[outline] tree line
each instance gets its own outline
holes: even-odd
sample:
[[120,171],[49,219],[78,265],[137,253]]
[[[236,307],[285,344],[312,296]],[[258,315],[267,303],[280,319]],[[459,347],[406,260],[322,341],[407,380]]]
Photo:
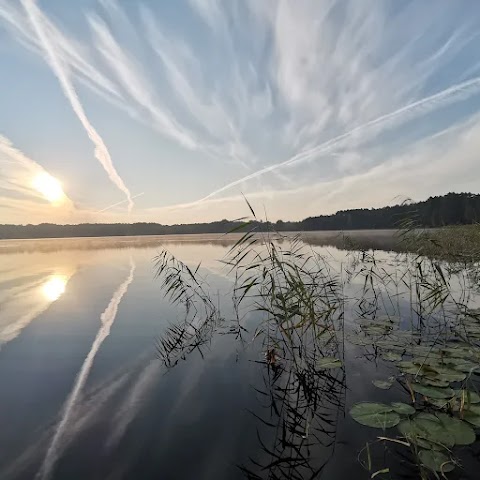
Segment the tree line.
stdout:
[[250,222],[247,226],[241,221],[222,220],[209,223],[166,225],[155,223],[136,223],[59,225],[46,223],[37,225],[0,225],[0,239],[51,238],[117,236],[156,235],[189,234],[226,233],[233,231],[241,231],[254,227],[259,231],[275,230],[280,231],[350,230],[361,229],[397,229],[408,221],[419,227],[436,227],[471,224],[480,222],[480,195],[468,193],[449,193],[442,196],[431,197],[424,201],[413,203],[408,202],[397,205],[380,208],[343,210],[331,215],[325,215],[310,217],[300,221],[285,221],[279,220],[275,223],[259,221]]

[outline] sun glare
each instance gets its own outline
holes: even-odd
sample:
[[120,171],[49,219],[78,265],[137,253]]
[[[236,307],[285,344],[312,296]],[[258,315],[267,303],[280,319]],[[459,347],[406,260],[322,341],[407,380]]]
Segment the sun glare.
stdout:
[[35,177],[33,184],[34,188],[40,193],[51,203],[56,204],[61,202],[65,197],[61,184],[57,179],[45,172],[44,172]]
[[60,275],[54,275],[43,285],[42,290],[43,294],[47,300],[53,302],[57,300],[65,292],[67,281],[67,277]]

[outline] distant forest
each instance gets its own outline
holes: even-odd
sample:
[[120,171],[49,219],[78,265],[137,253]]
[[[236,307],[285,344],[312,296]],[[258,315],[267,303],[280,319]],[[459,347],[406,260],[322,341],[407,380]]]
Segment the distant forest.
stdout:
[[[296,222],[279,220],[274,223],[258,221],[243,227],[244,229],[256,227],[258,231],[273,229],[280,231],[350,230],[361,229],[396,229],[407,221],[412,221],[419,227],[440,227],[450,225],[462,225],[480,222],[480,195],[467,193],[450,193],[444,196],[430,197],[425,201],[398,205],[374,209],[356,209],[339,211],[335,214],[312,217]],[[156,235],[187,234],[226,233],[234,230],[241,231],[243,222],[237,221],[222,220],[217,222],[173,225],[165,225],[154,223],[114,224],[89,224],[67,225],[44,224],[34,225],[0,225],[0,239],[51,238],[117,236]]]

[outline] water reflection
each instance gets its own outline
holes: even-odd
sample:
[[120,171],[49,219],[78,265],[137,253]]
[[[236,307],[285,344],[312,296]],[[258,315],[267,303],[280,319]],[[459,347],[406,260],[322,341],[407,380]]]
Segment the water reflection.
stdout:
[[[394,386],[386,393],[373,386],[370,380],[387,378],[391,373],[381,358],[372,354],[372,341],[362,348],[349,344],[356,313],[339,303],[335,313],[323,313],[342,323],[345,311],[348,341],[338,338],[338,346],[330,342],[330,355],[342,358],[344,367],[327,370],[317,368],[327,349],[320,343],[315,357],[300,355],[300,349],[281,349],[281,337],[266,329],[264,336],[256,335],[258,320],[241,309],[237,312],[246,331],[234,329],[240,320],[230,313],[232,284],[227,282],[228,269],[220,263],[231,243],[213,239],[168,242],[167,248],[193,270],[202,261],[199,272],[206,276],[213,299],[225,319],[218,332],[202,331],[209,339],[207,349],[202,341],[200,350],[168,371],[156,357],[155,340],[177,320],[181,321],[185,313],[162,298],[159,281],[154,281],[153,259],[165,239],[120,239],[118,244],[110,239],[95,240],[98,251],[89,239],[66,241],[68,248],[45,251],[51,242],[40,242],[39,252],[30,241],[29,252],[0,254],[0,338],[11,343],[0,351],[0,385],[9,385],[0,389],[0,418],[4,418],[0,432],[0,478],[7,480],[33,480],[44,464],[43,477],[74,480],[104,478],[122,480],[239,478],[365,478],[365,474],[355,458],[367,440],[375,441],[377,432],[368,437],[368,430],[354,426],[348,412],[354,402],[369,400],[408,400],[408,395]],[[314,251],[327,254],[333,270],[339,270],[347,255],[345,251],[314,246]],[[388,274],[393,276],[397,270],[393,255],[385,253],[375,257]],[[364,278],[352,276],[351,285],[344,286],[351,298],[364,288]],[[131,254],[136,265],[135,280],[129,284],[128,258]],[[370,297],[378,304],[383,297],[371,293]],[[276,350],[266,358],[266,348]],[[239,343],[244,334],[245,350]],[[262,342],[267,337],[276,344]],[[317,319],[323,310],[314,311]]]
[[[77,265],[68,263],[56,262],[50,265],[41,263],[30,266],[27,259],[16,256],[12,256],[17,265],[16,269],[6,269],[0,273],[0,306],[1,310],[0,323],[0,346],[14,339],[33,321],[40,315],[47,311],[51,304],[59,299],[65,292],[67,284],[77,269]],[[7,258],[6,265],[10,263]]]
[[68,279],[65,275],[54,275],[43,285],[42,290],[43,294],[48,301],[53,302],[59,299],[65,292]]
[[[101,315],[101,325],[89,351],[81,367],[72,390],[68,396],[65,403],[64,412],[48,449],[40,471],[39,479],[45,480],[51,477],[56,461],[59,455],[59,447],[68,428],[70,419],[76,408],[78,399],[87,380],[95,358],[104,341],[110,334],[111,328],[115,320],[120,303],[123,297],[127,292],[129,286],[132,282],[136,266],[132,259],[130,259],[130,270],[127,277],[115,291],[107,307]],[[62,288],[64,285],[60,279],[60,284],[55,285],[51,292],[56,295],[59,291],[58,287]],[[56,280],[59,278],[55,278],[51,280]]]

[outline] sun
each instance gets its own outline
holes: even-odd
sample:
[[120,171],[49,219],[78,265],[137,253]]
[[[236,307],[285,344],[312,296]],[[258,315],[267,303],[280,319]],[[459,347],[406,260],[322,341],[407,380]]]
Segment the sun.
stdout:
[[36,190],[45,197],[46,200],[53,204],[57,204],[63,201],[65,197],[61,183],[54,177],[47,173],[43,172],[36,176],[33,181],[33,185]]

